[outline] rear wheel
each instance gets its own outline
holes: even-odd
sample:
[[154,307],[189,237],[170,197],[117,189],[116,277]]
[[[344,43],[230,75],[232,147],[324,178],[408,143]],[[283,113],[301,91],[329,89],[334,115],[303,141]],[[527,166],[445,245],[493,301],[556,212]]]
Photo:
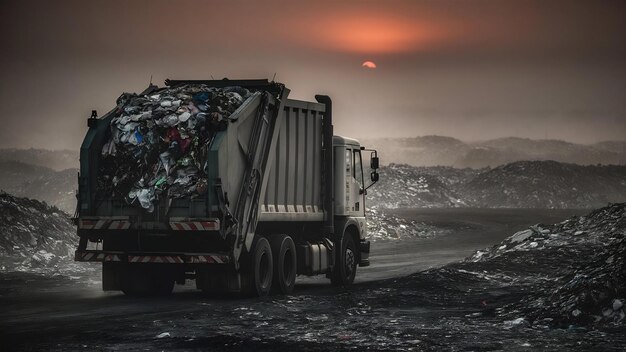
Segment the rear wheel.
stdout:
[[342,286],[352,284],[356,275],[357,263],[357,250],[352,235],[347,231],[343,236],[340,247],[336,242],[335,246],[338,250],[335,259],[336,259],[331,278],[331,283],[336,286]]
[[259,236],[255,236],[250,252],[246,254],[242,261],[242,292],[247,295],[258,296],[265,296],[269,294],[272,286],[273,272],[273,264],[272,251],[268,240]]
[[296,249],[294,241],[290,236],[284,235],[275,235],[270,238],[270,243],[273,255],[274,262],[273,283],[274,290],[283,294],[288,294],[292,293],[295,285],[297,265],[296,256]]

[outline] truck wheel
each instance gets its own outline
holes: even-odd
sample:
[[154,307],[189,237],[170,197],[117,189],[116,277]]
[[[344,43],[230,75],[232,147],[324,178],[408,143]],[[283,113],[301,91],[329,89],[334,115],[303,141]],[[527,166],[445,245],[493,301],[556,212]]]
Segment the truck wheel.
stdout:
[[331,278],[331,283],[336,286],[343,286],[352,284],[356,275],[357,261],[357,250],[353,239],[350,233],[345,233],[342,239],[341,246],[334,245],[339,250],[336,254],[336,259],[335,264]]
[[251,249],[244,259],[243,263],[242,274],[243,278],[242,282],[244,294],[261,297],[269,294],[271,289],[273,276],[273,264],[272,251],[268,240],[260,236],[255,236]]
[[284,294],[288,294],[292,293],[295,285],[297,267],[296,254],[296,248],[293,240],[290,236],[284,235],[275,235],[269,239],[273,255],[274,268],[273,277],[273,288],[278,292]]

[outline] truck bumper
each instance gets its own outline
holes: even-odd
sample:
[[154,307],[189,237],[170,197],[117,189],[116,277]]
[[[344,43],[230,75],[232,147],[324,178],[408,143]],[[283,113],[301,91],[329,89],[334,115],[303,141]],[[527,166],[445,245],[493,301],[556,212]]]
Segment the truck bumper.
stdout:
[[120,252],[116,251],[77,250],[75,253],[75,261],[84,262],[108,262],[145,263],[180,264],[227,264],[231,262],[229,255],[224,253],[133,253]]
[[370,248],[370,241],[366,241],[362,240],[359,244],[360,255],[360,259],[359,266],[364,267],[369,266],[370,264],[369,258]]

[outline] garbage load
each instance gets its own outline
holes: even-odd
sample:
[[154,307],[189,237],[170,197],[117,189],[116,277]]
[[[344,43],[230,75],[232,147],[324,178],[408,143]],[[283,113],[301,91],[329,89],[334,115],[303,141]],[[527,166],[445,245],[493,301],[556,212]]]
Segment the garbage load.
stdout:
[[129,204],[138,205],[150,212],[154,212],[154,201],[163,197],[170,199],[188,197],[196,197],[207,192],[207,147],[217,132],[226,129],[232,115],[253,93],[247,89],[240,87],[215,88],[200,84],[190,84],[167,88],[162,88],[144,96],[135,94],[124,93],[117,100],[117,108],[110,124],[110,138],[103,146],[97,187],[99,195],[104,198],[123,198]]

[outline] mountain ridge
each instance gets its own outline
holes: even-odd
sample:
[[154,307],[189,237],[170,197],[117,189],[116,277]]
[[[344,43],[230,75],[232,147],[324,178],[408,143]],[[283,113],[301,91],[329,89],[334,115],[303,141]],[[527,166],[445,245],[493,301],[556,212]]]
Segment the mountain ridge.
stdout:
[[606,141],[590,144],[579,144],[560,140],[548,139],[533,139],[517,137],[505,137],[481,141],[467,142],[451,137],[432,135],[418,137],[404,138],[393,138],[361,139],[362,145],[378,150],[382,164],[396,163],[417,166],[451,166],[459,168],[469,167],[474,168],[493,167],[517,161],[530,160],[553,160],[561,162],[588,165],[602,164],[609,165],[626,165],[626,141]]

